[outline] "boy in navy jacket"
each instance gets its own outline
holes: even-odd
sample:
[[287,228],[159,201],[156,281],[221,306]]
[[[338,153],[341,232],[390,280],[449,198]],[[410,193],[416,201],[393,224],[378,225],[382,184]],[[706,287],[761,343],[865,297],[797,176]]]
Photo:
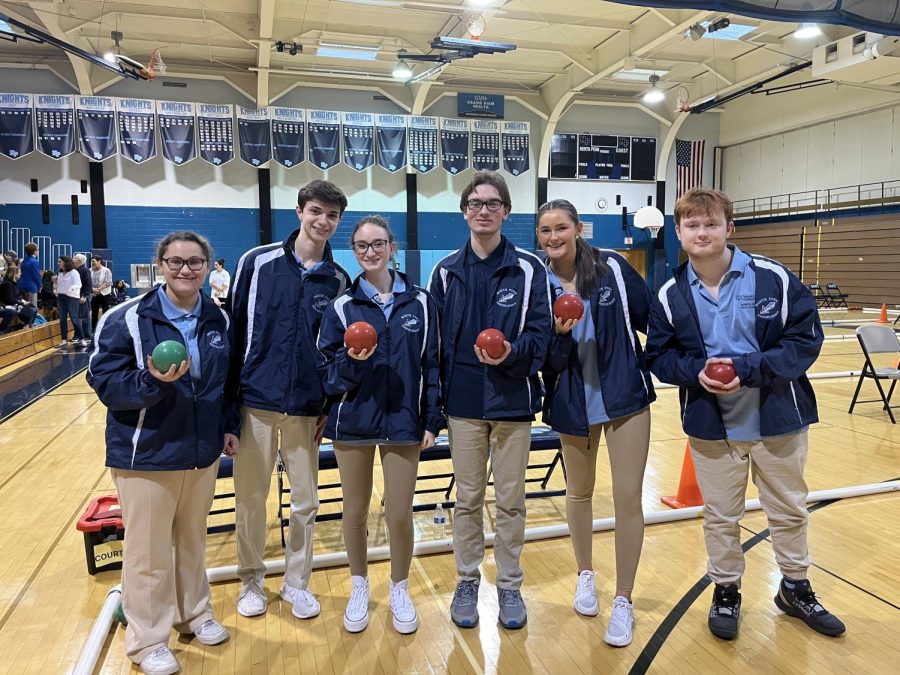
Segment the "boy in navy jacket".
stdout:
[[319,602],[307,588],[311,572],[313,527],[317,510],[318,438],[324,419],[325,396],[317,367],[316,339],[324,310],[349,286],[348,274],[333,261],[329,242],[348,203],[343,193],[330,182],[315,180],[299,190],[297,212],[301,226],[284,241],[255,248],[242,255],[236,270],[230,300],[235,329],[235,356],[239,361],[239,381],[230,382],[243,406],[243,445],[234,462],[238,572],[243,582],[236,607],[242,616],[255,616],[266,612],[267,599],[263,585],[265,570],[263,559],[266,535],[266,502],[278,448],[277,437],[281,435],[281,454],[291,487],[290,529],[285,548],[286,569],[281,597],[293,605],[293,614],[299,618],[312,618],[320,612]]
[[[527,612],[519,590],[524,576],[519,563],[525,528],[525,472],[530,446],[530,425],[541,406],[542,389],[538,374],[545,358],[552,328],[547,273],[537,256],[517,248],[499,233],[512,205],[506,182],[498,173],[479,171],[461,195],[460,208],[470,227],[470,241],[461,249],[440,261],[432,273],[429,288],[441,314],[442,391],[446,409],[457,495],[454,518],[454,549],[459,579],[451,607],[451,619],[461,627],[474,627],[478,620],[477,604],[479,568],[484,556],[483,513],[489,451],[491,455],[497,511],[494,550],[498,573],[499,621],[505,628],[520,628],[526,624]],[[474,346],[479,332],[489,327],[501,330],[506,339],[502,355],[496,359]]]
[[[692,456],[704,501],[704,534],[709,557],[708,574],[716,585],[708,622],[711,633],[727,640],[737,636],[741,598],[739,590],[744,564],[739,525],[743,512],[748,471],[752,465],[753,479],[768,518],[776,559],[783,576],[775,603],[783,611],[806,622],[814,630],[833,637],[845,631],[842,621],[822,608],[806,578],[810,560],[807,544],[807,488],[803,475],[808,449],[807,426],[818,421],[815,396],[805,373],[818,355],[824,338],[814,299],[799,279],[780,263],[760,256],[750,256],[726,241],[734,231],[731,202],[724,193],[696,188],[683,195],[675,205],[676,232],[689,259],[660,290],[652,305],[647,350],[649,368],[661,381],[679,385],[683,427],[689,437]],[[709,377],[704,370],[710,364],[731,364],[736,375],[726,384]]]

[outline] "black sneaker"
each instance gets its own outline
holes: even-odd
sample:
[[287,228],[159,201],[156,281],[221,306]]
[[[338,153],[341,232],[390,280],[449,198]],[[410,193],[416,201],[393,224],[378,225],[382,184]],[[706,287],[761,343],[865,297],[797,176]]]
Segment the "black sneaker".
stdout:
[[728,640],[737,637],[741,600],[737,585],[733,584],[726,586],[715,584],[713,599],[708,618],[708,628],[717,637]]
[[833,637],[841,635],[845,632],[845,625],[835,616],[830,613],[820,604],[815,595],[808,580],[789,580],[783,579],[774,600],[777,607],[790,616],[802,619],[809,627],[822,634]]

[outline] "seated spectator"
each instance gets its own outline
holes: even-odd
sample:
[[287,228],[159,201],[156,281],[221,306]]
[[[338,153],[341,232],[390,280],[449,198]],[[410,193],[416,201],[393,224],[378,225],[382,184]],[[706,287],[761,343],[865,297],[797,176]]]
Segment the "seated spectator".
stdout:
[[115,305],[124,302],[128,299],[128,290],[131,286],[123,279],[119,279],[114,282],[111,305]]
[[20,272],[19,268],[14,265],[8,265],[0,282],[0,335],[9,332],[17,316],[26,326],[30,326],[36,313],[30,305],[20,298],[17,288]]

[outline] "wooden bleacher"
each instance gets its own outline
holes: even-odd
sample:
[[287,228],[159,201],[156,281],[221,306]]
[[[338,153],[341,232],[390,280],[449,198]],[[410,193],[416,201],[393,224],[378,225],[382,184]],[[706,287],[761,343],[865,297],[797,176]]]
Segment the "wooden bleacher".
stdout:
[[[59,321],[57,320],[34,327],[12,332],[0,337],[0,369],[8,366],[53,347],[59,339],[60,333]],[[74,330],[70,322],[70,329]]]

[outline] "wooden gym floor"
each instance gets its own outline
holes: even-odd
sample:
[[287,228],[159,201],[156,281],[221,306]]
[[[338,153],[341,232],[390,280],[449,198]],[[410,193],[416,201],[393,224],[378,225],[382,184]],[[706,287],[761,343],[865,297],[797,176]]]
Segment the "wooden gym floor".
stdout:
[[[276,595],[281,578],[269,578],[270,611],[262,618],[246,619],[235,614],[237,582],[213,585],[214,611],[233,637],[220,647],[207,647],[173,636],[171,643],[186,673],[565,673],[611,672],[722,673],[749,670],[770,673],[872,673],[893,671],[900,656],[900,493],[845,499],[817,509],[810,516],[810,541],[814,564],[810,575],[821,600],[848,625],[847,635],[837,639],[824,638],[777,611],[772,601],[779,577],[768,538],[758,538],[748,551],[740,637],[731,643],[715,639],[705,627],[711,590],[690,594],[705,572],[705,556],[699,519],[648,526],[635,592],[636,629],[633,645],[623,649],[608,648],[602,640],[614,585],[613,532],[595,533],[594,551],[602,613],[594,619],[581,618],[571,607],[576,571],[568,538],[526,542],[523,555],[529,623],[522,631],[505,631],[496,624],[495,570],[490,549],[486,555],[480,605],[481,622],[475,630],[458,630],[447,617],[456,575],[451,554],[414,559],[409,581],[422,626],[413,636],[400,636],[391,628],[387,600],[389,563],[371,564],[372,599],[370,628],[357,636],[344,632],[340,619],[350,590],[347,568],[315,570],[310,586],[322,603],[322,615],[310,621],[296,620]],[[70,671],[109,588],[118,582],[118,572],[87,575],[81,535],[74,524],[90,499],[114,491],[103,462],[104,410],[80,374],[0,425],[0,513],[5,523],[0,533],[0,673],[61,673]],[[861,405],[852,417],[846,413],[856,380],[814,380],[822,422],[812,427],[807,477],[811,491],[872,483],[900,478],[900,433],[877,404]],[[666,511],[658,499],[676,489],[685,442],[679,423],[675,390],[663,389],[653,407],[653,430],[644,491],[644,511]],[[855,340],[828,341],[813,372],[859,369],[863,359]],[[122,629],[116,625],[107,638],[96,673],[132,673],[138,670],[124,657]],[[564,523],[564,497],[528,500],[528,527]],[[234,533],[209,536],[208,566],[235,564]],[[608,463],[601,458],[594,504],[596,518],[612,516]],[[315,553],[342,551],[338,520],[317,525]],[[370,519],[371,545],[383,545],[387,540],[379,505],[380,471],[378,466]],[[273,489],[267,559],[281,556]],[[763,513],[751,511],[743,521],[747,542],[767,527]],[[432,538],[430,512],[416,515],[418,538]],[[828,335],[852,334],[852,328],[828,328]],[[557,472],[551,487],[562,487],[562,473]],[[875,388],[869,384],[863,394],[870,398]]]

